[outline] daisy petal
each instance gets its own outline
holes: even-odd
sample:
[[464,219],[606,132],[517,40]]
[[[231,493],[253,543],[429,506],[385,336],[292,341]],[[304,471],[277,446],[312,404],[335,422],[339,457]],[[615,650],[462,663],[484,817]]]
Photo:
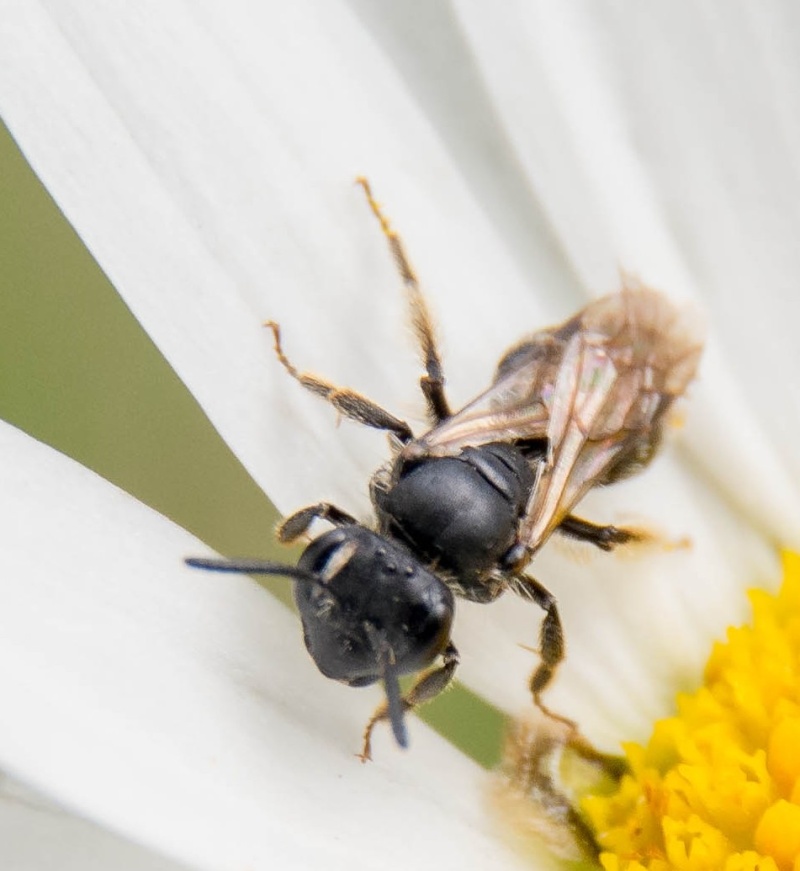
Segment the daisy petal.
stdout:
[[48,871],[57,867],[61,871],[106,871],[110,868],[120,871],[182,871],[185,867],[119,837],[78,816],[68,813],[39,794],[5,776],[0,781],[0,838],[5,866],[30,871]]

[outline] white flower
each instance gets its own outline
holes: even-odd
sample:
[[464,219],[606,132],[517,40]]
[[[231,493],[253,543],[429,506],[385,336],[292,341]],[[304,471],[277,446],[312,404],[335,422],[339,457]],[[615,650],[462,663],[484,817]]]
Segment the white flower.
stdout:
[[[509,6],[322,2],[89,4],[75,0],[56,4],[6,3],[0,35],[0,98],[4,118],[37,172],[129,306],[248,470],[282,511],[323,498],[365,514],[367,476],[385,457],[384,439],[347,423],[335,430],[331,408],[303,392],[277,365],[260,322],[280,320],[287,352],[298,365],[362,391],[402,417],[420,419],[414,356],[401,329],[404,303],[385,246],[351,179],[367,174],[404,237],[441,325],[451,395],[456,405],[484,386],[499,353],[522,333],[569,315],[591,294],[614,289],[619,266],[675,296],[701,300],[712,330],[681,440],[645,476],[585,500],[580,511],[595,519],[648,519],[672,537],[692,536],[690,551],[648,554],[631,563],[600,556],[576,567],[551,545],[533,569],[559,596],[571,651],[547,702],[577,718],[591,738],[608,748],[624,737],[640,737],[699,671],[711,637],[746,614],[743,586],[776,576],[774,544],[799,542],[797,344],[786,339],[798,319],[798,146],[796,25],[790,3],[757,7],[530,3]],[[401,756],[385,738],[373,766],[357,766],[350,757],[373,700],[319,678],[303,651],[296,619],[249,580],[199,576],[179,564],[202,547],[186,534],[54,453],[11,430],[3,430],[4,531],[0,649],[0,766],[110,829],[197,868],[288,867],[484,867],[513,861],[493,839],[480,802],[483,774],[415,720],[410,753]],[[528,705],[525,686],[538,614],[510,596],[491,608],[460,605],[455,638],[465,659],[460,678],[512,713]]]

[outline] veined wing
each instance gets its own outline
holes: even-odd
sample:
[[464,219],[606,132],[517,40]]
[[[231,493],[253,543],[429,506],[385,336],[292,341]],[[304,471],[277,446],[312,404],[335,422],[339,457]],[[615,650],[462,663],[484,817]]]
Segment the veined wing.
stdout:
[[405,457],[455,455],[468,446],[478,446],[494,442],[532,443],[540,440],[547,448],[545,461],[536,460],[538,479],[520,531],[520,542],[534,553],[591,487],[611,483],[634,473],[648,463],[659,445],[666,413],[694,377],[703,347],[697,320],[657,291],[641,287],[626,287],[622,292],[597,299],[564,324],[535,333],[510,350],[500,362],[492,386],[456,414],[404,448]]
[[554,390],[569,337],[562,332],[567,329],[574,331],[573,320],[561,327],[545,329],[530,336],[509,351],[499,363],[492,386],[445,421],[405,447],[402,452],[406,457],[455,455],[468,446],[475,447],[495,442],[520,442],[543,441],[548,437]]
[[540,464],[539,477],[520,529],[519,540],[533,554],[592,486],[612,483],[635,473],[651,460],[660,442],[667,413],[695,376],[703,346],[697,321],[661,294],[644,288],[625,290],[592,303],[564,327],[576,324],[567,340],[549,406],[548,452],[546,461]]

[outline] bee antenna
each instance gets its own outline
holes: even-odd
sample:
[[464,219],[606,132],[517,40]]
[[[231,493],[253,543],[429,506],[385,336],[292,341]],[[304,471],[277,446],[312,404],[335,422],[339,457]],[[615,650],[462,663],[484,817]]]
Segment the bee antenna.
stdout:
[[408,747],[408,737],[404,714],[406,708],[402,695],[400,687],[394,652],[387,642],[384,633],[371,623],[365,623],[364,628],[371,644],[378,654],[382,669],[384,689],[387,701],[385,712],[381,719],[388,718],[396,741],[400,747],[404,749]]
[[212,558],[185,558],[185,562],[187,566],[211,571],[252,574],[280,575],[301,581],[319,583],[319,579],[312,574],[296,567],[279,563],[254,559],[229,560]]
[[399,683],[397,670],[394,663],[386,662],[384,666],[383,682],[387,701],[388,716],[394,736],[399,746],[404,749],[408,747],[408,736],[404,714],[405,708]]

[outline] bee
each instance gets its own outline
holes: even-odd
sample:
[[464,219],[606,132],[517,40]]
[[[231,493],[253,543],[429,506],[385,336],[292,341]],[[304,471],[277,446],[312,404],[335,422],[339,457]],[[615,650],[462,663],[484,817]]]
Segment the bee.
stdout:
[[[489,388],[459,411],[452,412],[445,393],[445,378],[429,312],[416,275],[399,238],[363,178],[358,180],[387,240],[408,295],[412,322],[425,368],[420,383],[430,423],[428,431],[416,437],[408,424],[361,394],[297,369],[284,354],[279,326],[271,321],[276,355],[286,372],[305,388],[327,400],[344,417],[389,433],[394,457],[372,477],[369,487],[376,522],[369,528],[335,505],[323,501],[301,509],[283,521],[276,534],[281,542],[293,542],[305,535],[314,520],[325,520],[334,527],[308,544],[296,567],[251,560],[189,559],[189,565],[212,570],[284,575],[293,579],[306,647],[323,675],[355,687],[383,681],[386,699],[366,724],[361,759],[370,759],[373,726],[388,719],[399,746],[408,745],[404,714],[439,694],[450,683],[458,665],[458,653],[451,637],[455,596],[478,602],[491,602],[508,589],[536,603],[544,613],[539,634],[539,663],[529,681],[533,702],[550,717],[567,721],[545,708],[541,697],[566,653],[562,626],[554,596],[525,569],[554,531],[607,551],[642,537],[640,531],[594,524],[571,513],[589,489],[627,478],[648,464],[658,448],[669,410],[695,376],[703,344],[691,320],[661,293],[629,282],[622,291],[594,301],[564,323],[533,333],[503,355]],[[398,677],[411,673],[419,675],[406,694],[401,693]]]

